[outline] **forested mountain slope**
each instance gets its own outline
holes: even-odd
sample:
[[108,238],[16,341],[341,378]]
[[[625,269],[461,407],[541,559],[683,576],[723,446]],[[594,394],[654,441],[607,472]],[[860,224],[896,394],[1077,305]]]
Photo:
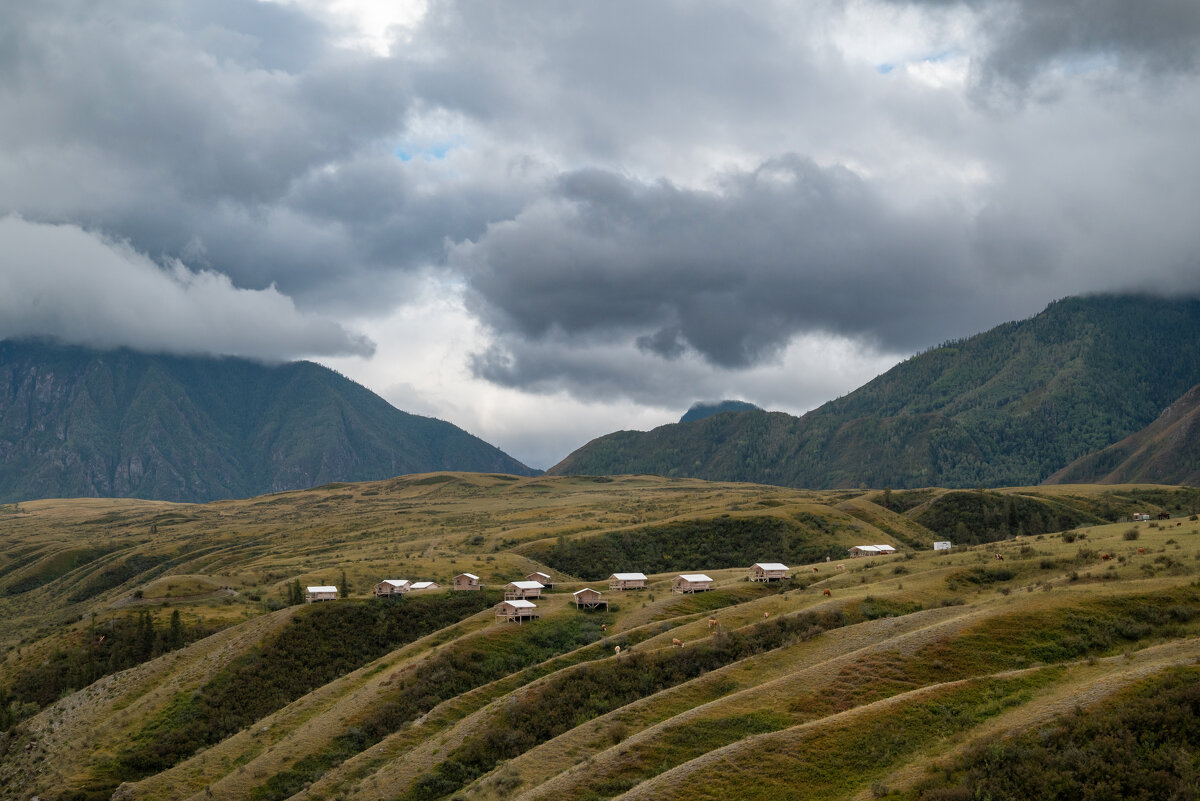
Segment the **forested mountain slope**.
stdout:
[[656,474],[816,488],[856,487],[993,486],[1037,484],[1078,458],[1112,444],[1150,424],[1162,410],[1200,380],[1200,301],[1163,299],[1141,296],[1093,296],[1058,300],[1032,319],[1004,324],[989,331],[914,356],[855,391],[798,418],[786,414],[750,411],[661,427],[649,432],[620,431],[592,441],[549,470],[551,474]]
[[126,350],[103,352],[41,343],[0,341],[0,502],[72,496],[135,497],[182,501],[200,501],[306,487],[328,482],[375,479],[410,473],[449,469],[534,474],[531,470],[494,447],[448,423],[401,412],[365,388],[328,369],[307,361],[270,366],[243,359],[149,355]]
[[1103,450],[1083,457],[1050,477],[1046,483],[1165,483],[1193,485],[1200,484],[1200,384],[1190,390],[1164,411],[1160,417],[1144,429]]

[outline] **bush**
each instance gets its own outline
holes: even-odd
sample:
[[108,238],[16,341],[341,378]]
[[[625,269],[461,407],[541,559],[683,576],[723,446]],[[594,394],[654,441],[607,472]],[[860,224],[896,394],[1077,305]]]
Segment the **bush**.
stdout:
[[1129,541],[1134,541],[1139,538],[1140,534],[1137,528],[1128,528],[1122,535],[1124,540]]

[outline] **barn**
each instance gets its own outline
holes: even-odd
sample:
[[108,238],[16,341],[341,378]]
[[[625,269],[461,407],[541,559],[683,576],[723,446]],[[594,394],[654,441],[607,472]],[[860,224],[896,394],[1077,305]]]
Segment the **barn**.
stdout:
[[320,601],[331,601],[337,599],[338,591],[337,586],[306,586],[306,602],[309,603]]
[[589,588],[584,588],[572,593],[577,608],[590,610],[602,607],[607,610],[608,606],[608,601],[604,599],[599,591]]
[[767,582],[790,578],[789,569],[787,566],[781,563],[756,563],[750,567],[749,575],[750,581]]
[[395,580],[381,580],[374,588],[374,595],[378,597],[388,597],[407,593],[412,587],[411,582],[407,580],[393,579]]
[[708,591],[712,589],[713,579],[704,574],[680,574],[673,580],[672,587],[672,592],[689,593]]
[[479,577],[473,574],[467,573],[462,573],[457,575],[453,579],[453,590],[464,591],[481,590],[482,586]]
[[536,611],[536,605],[527,600],[519,599],[502,601],[496,608],[496,617],[510,622],[522,623],[526,620],[538,619],[539,615]]
[[544,589],[544,585],[538,581],[513,581],[506,585],[505,590],[505,599],[517,599],[540,598],[542,589]]
[[610,576],[609,581],[609,590],[622,590],[644,589],[646,585],[647,579],[646,575],[642,573],[632,572],[626,573],[615,573]]

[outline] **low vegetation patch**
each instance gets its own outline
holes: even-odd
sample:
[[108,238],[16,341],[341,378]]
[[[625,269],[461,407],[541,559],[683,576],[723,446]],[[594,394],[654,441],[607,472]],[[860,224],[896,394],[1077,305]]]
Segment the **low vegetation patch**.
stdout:
[[1139,801],[1196,798],[1200,744],[1200,668],[1191,666],[1171,669],[1140,682],[1088,709],[1077,709],[1059,719],[1014,736],[989,739],[973,747],[938,776],[902,796],[913,801],[971,801],[976,798],[997,801],[1024,801],[1028,799],[1117,799]]
[[709,569],[744,567],[764,558],[764,550],[769,551],[772,558],[791,563],[803,563],[844,556],[844,549],[829,538],[834,528],[829,521],[814,515],[806,515],[803,519],[791,520],[770,516],[726,517],[680,521],[633,530],[615,531],[573,540],[560,537],[556,545],[530,552],[529,556],[556,569],[589,581],[602,580],[615,572],[628,571],[655,573],[694,569],[700,564]]

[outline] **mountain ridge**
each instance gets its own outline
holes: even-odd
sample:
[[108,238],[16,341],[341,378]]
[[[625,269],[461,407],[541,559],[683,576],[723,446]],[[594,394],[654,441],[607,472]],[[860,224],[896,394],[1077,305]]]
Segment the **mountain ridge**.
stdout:
[[1150,424],[1162,409],[1200,381],[1200,300],[1165,300],[1139,295],[1095,295],[1054,301],[1041,314],[937,347],[907,359],[867,384],[798,418],[778,412],[746,412],[663,426],[648,432],[618,432],[593,440],[547,471],[553,475],[641,473],[814,488],[1032,485],[1082,456],[1101,449]]
[[329,482],[377,479],[400,474],[455,469],[533,475],[537,472],[450,423],[403,412],[360,385],[312,361],[268,365],[240,358],[149,355],[126,349],[106,351],[34,341],[4,341],[0,343],[0,502],[71,496],[141,497],[178,501],[204,501],[301,488]]

